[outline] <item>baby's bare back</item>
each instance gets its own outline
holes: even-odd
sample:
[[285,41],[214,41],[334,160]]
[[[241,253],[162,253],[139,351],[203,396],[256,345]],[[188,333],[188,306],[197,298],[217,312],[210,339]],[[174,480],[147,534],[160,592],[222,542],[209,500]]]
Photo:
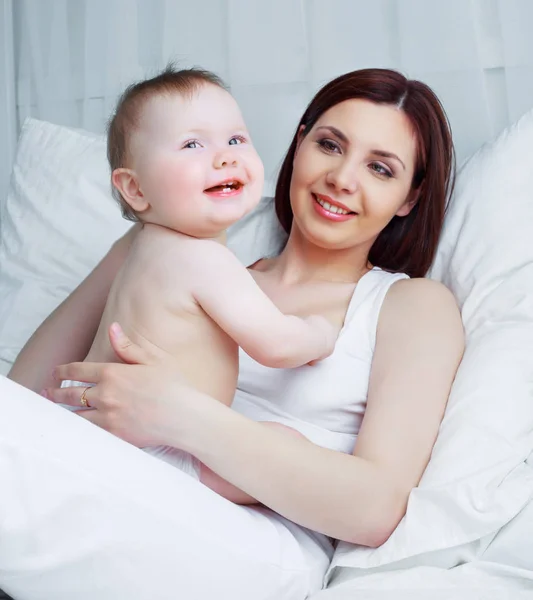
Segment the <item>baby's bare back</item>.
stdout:
[[119,362],[109,343],[108,330],[111,323],[118,322],[133,342],[169,363],[194,387],[213,396],[229,406],[232,402],[238,376],[238,346],[202,309],[195,300],[191,287],[191,257],[197,258],[201,249],[202,240],[197,240],[158,226],[145,225],[133,244],[125,263],[113,283],[98,331],[86,360],[93,362]]

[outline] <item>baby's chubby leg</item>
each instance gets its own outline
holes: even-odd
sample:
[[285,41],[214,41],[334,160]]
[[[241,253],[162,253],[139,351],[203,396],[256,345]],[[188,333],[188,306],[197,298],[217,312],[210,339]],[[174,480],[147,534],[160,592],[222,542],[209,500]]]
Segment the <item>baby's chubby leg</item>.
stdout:
[[[200,481],[205,485],[220,495],[236,504],[244,505],[251,504],[257,504],[257,500],[252,497],[219,476],[205,465],[200,462]],[[298,431],[281,423],[267,421],[262,423],[264,426],[276,429],[286,434],[306,439],[305,436]]]

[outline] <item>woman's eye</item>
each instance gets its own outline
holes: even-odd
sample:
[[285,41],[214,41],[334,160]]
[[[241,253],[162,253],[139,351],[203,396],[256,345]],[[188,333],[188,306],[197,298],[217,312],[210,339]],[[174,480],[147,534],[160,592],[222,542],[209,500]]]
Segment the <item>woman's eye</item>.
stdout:
[[195,149],[200,147],[200,143],[196,140],[190,140],[184,144],[183,148],[191,149]]
[[340,153],[340,149],[339,145],[335,142],[331,140],[327,139],[322,139],[317,141],[317,143],[321,148],[327,152],[334,153]]
[[229,145],[238,145],[240,144],[245,143],[246,139],[242,136],[233,136],[229,141]]
[[371,163],[370,166],[371,170],[372,170],[377,174],[383,176],[387,178],[391,178],[393,175],[390,170],[383,166],[382,164],[378,163]]

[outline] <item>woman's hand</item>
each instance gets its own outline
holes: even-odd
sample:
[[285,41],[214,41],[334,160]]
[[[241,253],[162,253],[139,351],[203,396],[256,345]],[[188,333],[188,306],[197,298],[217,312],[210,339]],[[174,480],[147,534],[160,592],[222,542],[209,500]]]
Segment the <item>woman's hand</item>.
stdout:
[[129,340],[117,324],[112,324],[109,333],[111,344],[118,357],[127,364],[111,363],[71,363],[55,368],[54,377],[58,381],[68,379],[92,383],[95,387],[54,388],[43,390],[43,395],[55,402],[75,406],[82,406],[81,397],[85,389],[85,398],[91,410],[79,411],[79,415],[117,436],[139,447],[158,445],[169,445],[177,447],[185,432],[184,422],[190,423],[189,408],[193,407],[192,413],[197,413],[201,403],[201,398],[207,398],[185,384],[177,372]]

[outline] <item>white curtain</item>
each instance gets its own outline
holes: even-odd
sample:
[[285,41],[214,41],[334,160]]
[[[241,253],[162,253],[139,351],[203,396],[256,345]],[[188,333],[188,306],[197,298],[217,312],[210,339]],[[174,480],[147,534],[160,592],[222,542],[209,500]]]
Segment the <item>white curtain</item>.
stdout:
[[14,27],[13,16],[13,7],[12,0],[0,0],[0,141],[0,199],[5,194],[14,156],[17,134],[17,116],[15,92],[15,81],[13,31]]
[[533,0],[311,0],[0,0],[13,6],[13,27],[15,70],[6,69],[7,87],[16,98],[16,118],[9,108],[5,114],[14,120],[6,129],[18,128],[27,116],[102,132],[118,93],[129,81],[154,73],[171,59],[184,66],[199,65],[219,73],[229,84],[240,103],[269,176],[274,176],[301,112],[318,86],[342,72],[372,66],[396,68],[431,85],[442,100],[452,124],[460,161],[533,105]]

